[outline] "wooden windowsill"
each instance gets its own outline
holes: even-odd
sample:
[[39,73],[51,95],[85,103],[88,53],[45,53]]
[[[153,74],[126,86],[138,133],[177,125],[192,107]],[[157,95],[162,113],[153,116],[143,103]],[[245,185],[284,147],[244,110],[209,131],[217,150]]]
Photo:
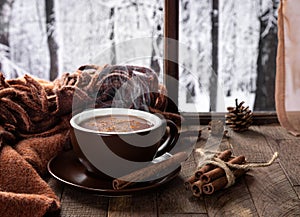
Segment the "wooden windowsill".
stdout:
[[[181,113],[186,121],[190,124],[199,124],[199,121],[201,125],[206,125],[213,119],[219,119],[223,120],[225,119],[225,115],[226,113],[217,112],[213,112],[209,113],[210,112],[196,113],[183,112]],[[268,124],[279,123],[278,120],[276,112],[254,112],[253,115],[253,125],[261,125]]]

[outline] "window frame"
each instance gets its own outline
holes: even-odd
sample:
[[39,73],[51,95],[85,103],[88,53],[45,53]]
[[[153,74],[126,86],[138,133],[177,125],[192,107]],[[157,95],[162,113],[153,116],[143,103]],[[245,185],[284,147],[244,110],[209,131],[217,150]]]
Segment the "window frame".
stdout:
[[[168,92],[169,97],[173,100],[176,105],[178,105],[178,82],[173,81],[178,81],[179,77],[179,69],[178,65],[179,55],[179,48],[177,43],[172,43],[172,41],[179,41],[179,4],[180,0],[164,0],[164,11],[165,9],[164,18],[164,65],[163,69],[164,79],[164,84]],[[201,112],[197,113],[189,112],[183,112],[181,113],[188,122],[192,124],[199,124],[199,120],[204,125],[208,124],[211,120],[216,118],[220,119],[224,118],[226,113],[222,112]],[[279,123],[276,111],[253,111],[253,124],[256,125]]]

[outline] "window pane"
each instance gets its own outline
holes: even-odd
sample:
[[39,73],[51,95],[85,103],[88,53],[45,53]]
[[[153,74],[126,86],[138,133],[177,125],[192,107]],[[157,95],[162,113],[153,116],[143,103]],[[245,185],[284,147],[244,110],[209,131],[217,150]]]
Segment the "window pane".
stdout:
[[[179,8],[179,41],[182,46],[180,46],[179,55],[179,107],[182,111],[197,112],[209,112],[209,82],[212,71],[211,68],[212,59],[211,55],[212,49],[212,40],[211,31],[212,27],[211,16],[212,9],[210,0],[201,1],[193,0],[181,0]],[[195,106],[191,106],[192,103]]]
[[[163,70],[162,63],[163,43],[162,38],[163,34],[164,0],[147,1],[135,0],[130,1],[120,0],[49,0],[45,1],[27,0],[15,0],[13,4],[6,7],[4,13],[0,13],[1,25],[3,19],[7,23],[1,26],[1,30],[3,30],[7,36],[8,43],[0,42],[0,70],[2,70],[7,78],[11,78],[21,76],[25,73],[29,73],[37,76],[41,78],[49,79],[51,67],[55,64],[59,73],[75,71],[79,66],[89,64],[130,64],[141,65],[155,69],[158,73]],[[137,39],[137,43],[142,43],[142,47],[135,43],[132,39],[141,38],[146,38],[143,42]],[[54,63],[50,61],[53,56],[59,60]],[[48,35],[52,36],[53,41],[49,40]],[[52,46],[52,53],[48,47]],[[9,28],[2,28],[5,26]]]
[[[67,71],[71,72],[80,66],[86,64],[134,64],[153,68],[159,75],[162,82],[163,32],[164,0],[144,1],[139,0],[127,1],[99,0],[95,1],[77,0],[47,0],[55,3],[52,8],[43,1],[26,0],[16,0],[13,4],[5,7],[5,13],[1,13],[2,29],[0,52],[0,69],[5,73],[7,78],[17,77],[27,72],[42,78],[49,79],[51,70],[53,70],[52,55],[57,58],[57,70],[60,74]],[[197,111],[201,112],[216,111],[226,111],[226,107],[234,104],[234,99],[244,100],[253,110],[274,110],[274,97],[275,59],[277,44],[277,30],[276,25],[278,0],[248,0],[242,1],[230,0],[226,1],[216,0],[180,0],[180,19],[179,34],[180,42],[184,49],[180,51],[179,67],[180,71],[179,90],[179,106],[182,111]],[[49,43],[49,33],[52,29],[55,43]],[[148,38],[143,41],[134,39],[144,37]],[[108,59],[104,58],[105,54],[111,54]],[[53,13],[45,13],[53,8]],[[213,78],[217,80],[218,84],[213,82]],[[52,51],[48,48],[52,44]],[[217,93],[217,97],[212,96]]]
[[226,112],[227,106],[234,106],[236,97],[240,101],[244,101],[252,110],[259,111],[275,110],[274,94],[277,39],[277,16],[278,0],[248,0],[242,1],[230,0],[226,1],[218,0],[207,0],[203,1],[191,0],[181,0],[180,9],[180,30],[179,35],[180,41],[190,52],[180,52],[180,86],[179,96],[180,100],[180,108],[184,111],[190,111],[191,104],[196,104],[197,111],[205,112],[212,111]]

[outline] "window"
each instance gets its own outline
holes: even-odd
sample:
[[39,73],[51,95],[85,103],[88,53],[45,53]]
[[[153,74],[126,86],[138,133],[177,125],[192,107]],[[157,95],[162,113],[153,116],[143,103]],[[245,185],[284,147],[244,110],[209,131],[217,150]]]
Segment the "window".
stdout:
[[[0,70],[4,72],[8,78],[20,76],[27,72],[42,78],[52,79],[64,72],[72,72],[80,66],[88,63],[101,64],[107,63],[114,64],[133,64],[142,65],[153,68],[159,75],[162,82],[164,67],[167,74],[179,79],[179,84],[174,91],[169,92],[178,103],[181,110],[187,112],[225,112],[228,105],[234,105],[235,98],[243,100],[255,111],[274,112],[275,59],[277,46],[277,28],[276,24],[278,0],[248,0],[242,1],[230,0],[226,1],[216,0],[158,0],[150,1],[132,0],[128,1],[122,0],[75,0],[47,0],[43,1],[35,0],[19,0],[11,1],[5,0],[0,5]],[[171,60],[178,55],[177,64],[172,61],[163,61],[163,51],[173,47],[168,54]],[[170,38],[179,39],[180,44],[164,43],[162,37],[164,33]],[[172,79],[166,81],[167,86],[174,86]]]
[[[234,105],[235,98],[245,101],[253,111],[275,111],[275,100],[274,100],[277,42],[277,12],[279,1],[272,0],[252,1],[254,0],[238,1],[230,0],[232,1],[209,0],[205,1],[187,0],[178,0],[179,8],[179,42],[184,45],[188,52],[179,50],[179,63],[185,67],[179,67],[179,105],[185,111],[189,111],[194,103],[197,111],[204,112],[212,111],[225,112],[227,106]],[[172,19],[166,22],[174,22]]]

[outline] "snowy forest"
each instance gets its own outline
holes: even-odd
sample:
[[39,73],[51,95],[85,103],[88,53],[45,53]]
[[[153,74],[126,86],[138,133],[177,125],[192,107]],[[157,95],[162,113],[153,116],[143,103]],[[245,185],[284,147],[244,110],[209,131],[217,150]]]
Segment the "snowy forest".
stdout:
[[[164,0],[53,0],[0,0],[0,71],[4,73],[6,78],[15,78],[28,73],[47,80],[52,80],[66,72],[72,72],[82,65],[91,64],[132,64],[150,67],[158,73],[161,81],[163,73]],[[179,15],[179,42],[184,51],[179,50],[179,107],[181,111],[193,112],[226,111],[226,107],[234,105],[235,98],[243,100],[255,111],[275,111],[274,95],[277,43],[277,12],[279,0],[180,0]]]

